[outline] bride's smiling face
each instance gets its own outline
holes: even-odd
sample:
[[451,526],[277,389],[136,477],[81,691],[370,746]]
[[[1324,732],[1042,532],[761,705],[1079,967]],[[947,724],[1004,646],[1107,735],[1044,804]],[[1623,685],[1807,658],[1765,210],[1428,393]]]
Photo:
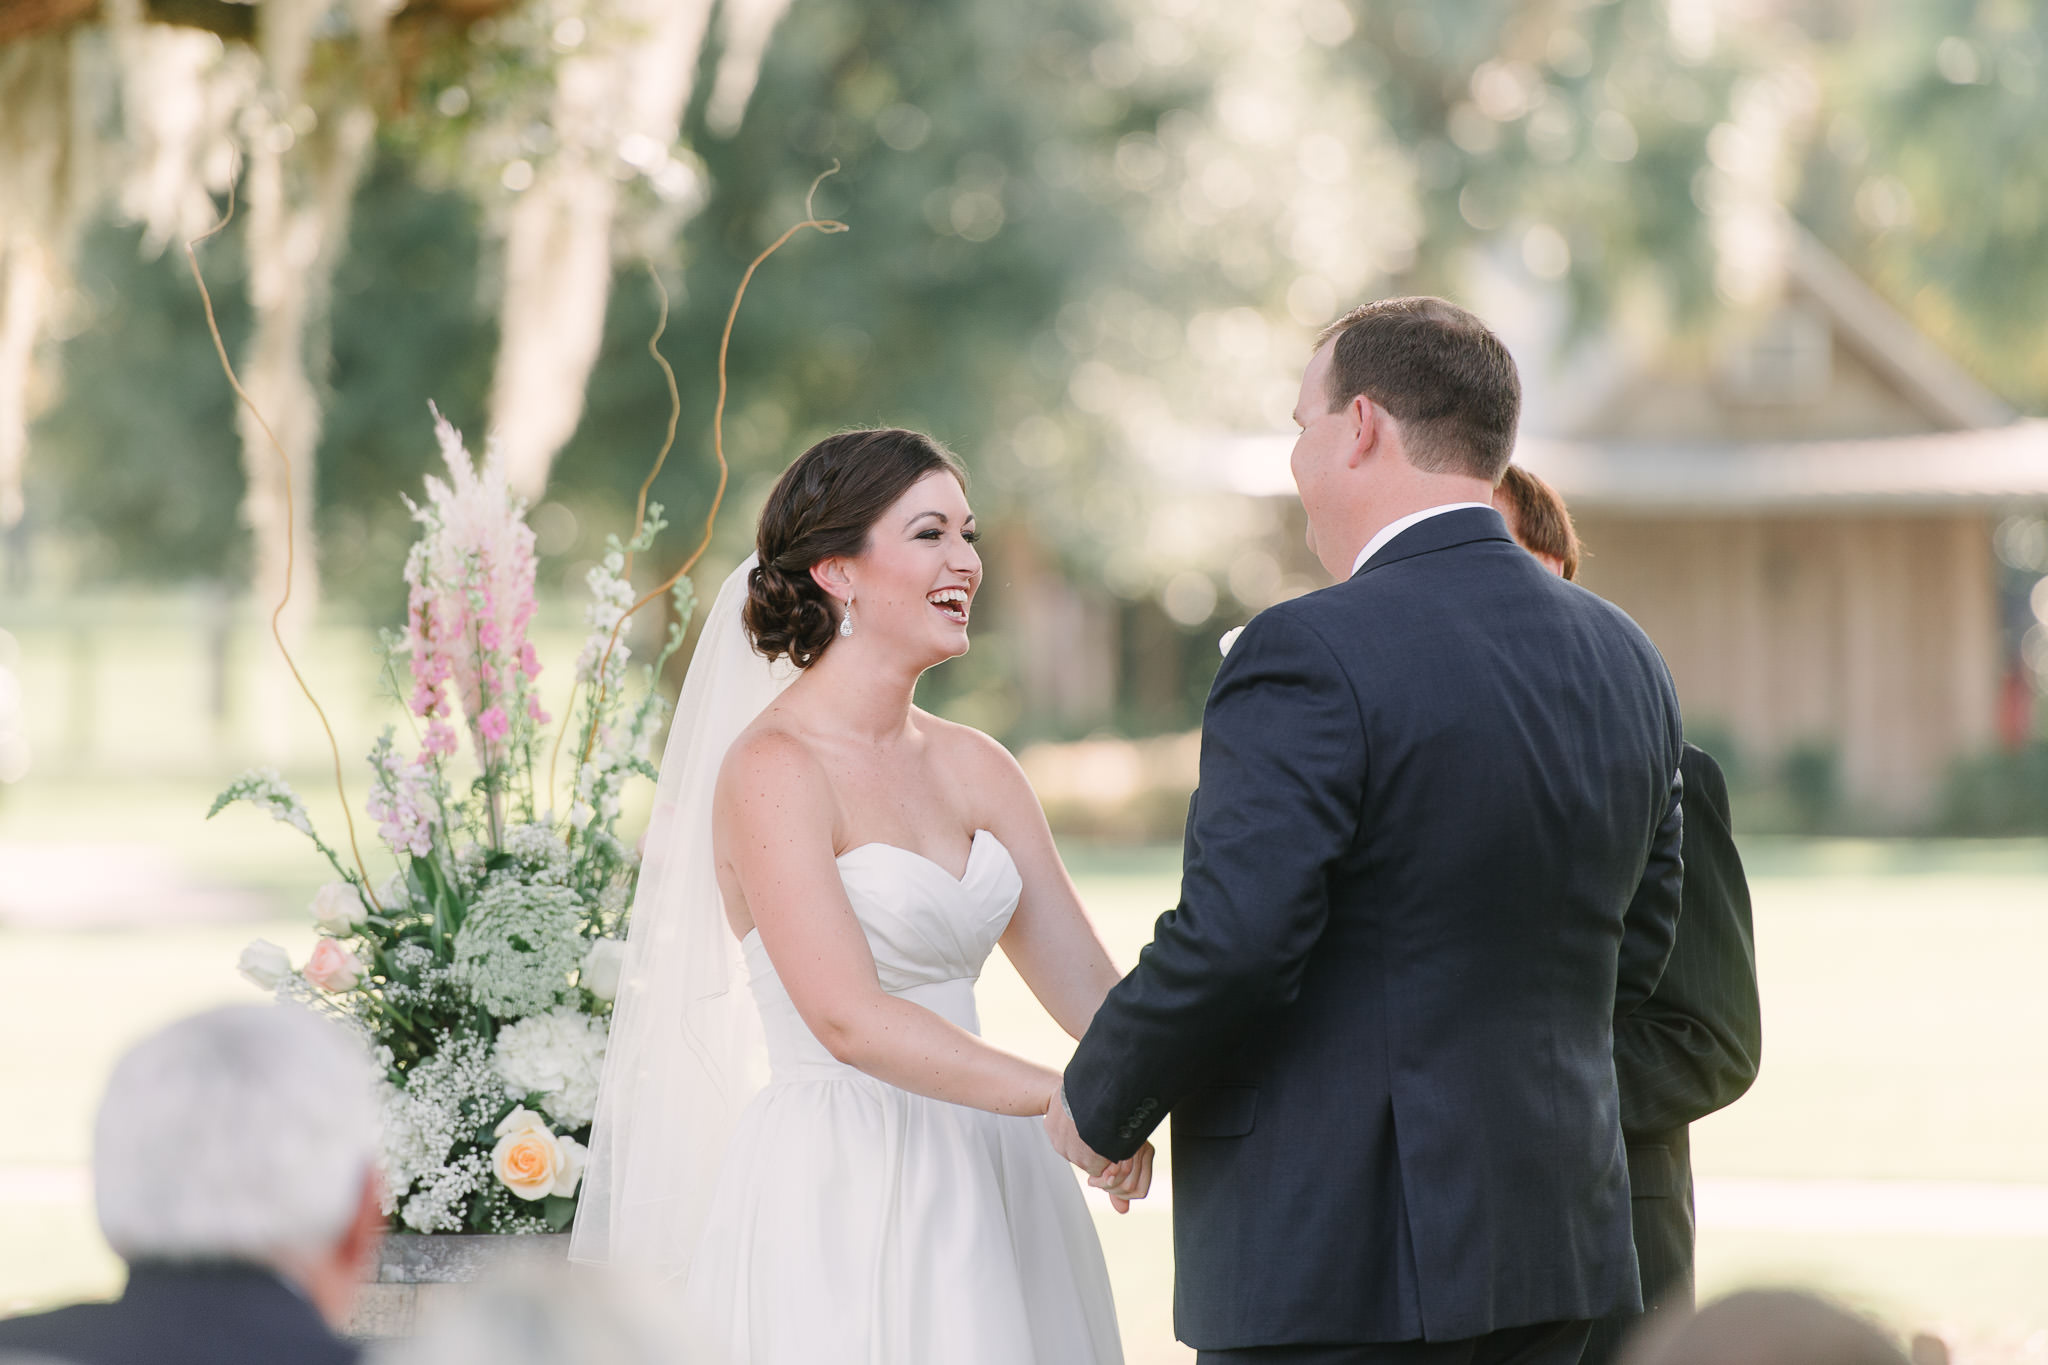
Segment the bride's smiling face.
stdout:
[[869,532],[866,548],[859,556],[843,562],[845,589],[851,592],[856,637],[842,642],[851,645],[862,636],[877,645],[916,656],[920,668],[967,652],[968,624],[983,570],[975,545],[979,537],[963,487],[949,471],[935,471],[916,482],[885,511]]

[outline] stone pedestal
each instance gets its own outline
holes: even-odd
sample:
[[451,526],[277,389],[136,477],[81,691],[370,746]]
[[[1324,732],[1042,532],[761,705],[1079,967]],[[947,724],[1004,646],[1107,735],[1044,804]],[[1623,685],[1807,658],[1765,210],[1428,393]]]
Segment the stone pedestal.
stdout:
[[443,1298],[461,1293],[461,1286],[518,1268],[536,1266],[566,1267],[570,1237],[567,1233],[517,1236],[393,1233],[384,1238],[372,1281],[364,1287],[346,1331],[349,1336],[360,1340],[412,1336],[418,1316]]

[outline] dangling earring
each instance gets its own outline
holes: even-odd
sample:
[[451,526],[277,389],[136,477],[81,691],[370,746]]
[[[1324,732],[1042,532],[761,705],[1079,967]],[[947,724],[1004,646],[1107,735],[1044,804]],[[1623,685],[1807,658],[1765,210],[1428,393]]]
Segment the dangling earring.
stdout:
[[851,599],[849,599],[837,632],[843,638],[851,637],[854,633],[855,629],[853,608]]

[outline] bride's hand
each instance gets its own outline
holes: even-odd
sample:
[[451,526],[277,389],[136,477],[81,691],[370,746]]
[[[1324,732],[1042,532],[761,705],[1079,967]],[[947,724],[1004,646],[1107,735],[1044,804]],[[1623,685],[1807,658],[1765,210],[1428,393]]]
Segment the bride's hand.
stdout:
[[1102,1189],[1109,1195],[1113,1208],[1120,1213],[1128,1212],[1131,1202],[1145,1197],[1149,1190],[1155,1149],[1148,1140],[1132,1158],[1111,1165],[1099,1176],[1090,1178],[1089,1185]]

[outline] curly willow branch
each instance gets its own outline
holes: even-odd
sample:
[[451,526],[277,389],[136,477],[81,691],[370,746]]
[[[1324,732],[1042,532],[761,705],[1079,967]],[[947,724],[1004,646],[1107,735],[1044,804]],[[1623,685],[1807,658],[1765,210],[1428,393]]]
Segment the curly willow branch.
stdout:
[[[674,369],[658,349],[658,344],[665,332],[669,314],[669,296],[653,263],[649,261],[646,269],[658,295],[659,313],[656,326],[646,345],[648,354],[662,370],[670,400],[670,412],[664,441],[650,472],[639,489],[633,526],[636,538],[644,520],[650,490],[673,447],[681,413],[680,397]],[[634,552],[629,546],[624,563],[624,577],[629,580]]]
[[292,597],[296,553],[294,497],[290,459],[273,430],[239,380],[225,348],[212,299],[197,259],[196,247],[227,228],[236,211],[235,186],[238,176],[230,176],[226,211],[212,228],[184,243],[185,254],[202,299],[206,320],[219,362],[232,389],[268,439],[281,464],[285,497],[286,563],[284,590],[270,617],[272,637],[291,674],[318,717],[329,743],[334,766],[335,783],[347,829],[350,847],[361,881],[361,894],[379,914],[384,909],[376,898],[360,849],[346,791],[343,766],[336,737],[326,713],[312,691],[286,645],[279,622]]
[[[729,464],[722,447],[723,420],[728,392],[728,357],[730,341],[742,301],[753,276],[760,266],[801,231],[812,228],[827,236],[850,230],[844,222],[816,219],[813,207],[814,194],[822,181],[840,169],[836,159],[831,167],[814,179],[806,198],[806,219],[791,226],[751,262],[739,283],[725,323],[718,354],[718,389],[713,421],[714,453],[719,469],[718,482],[700,542],[682,565],[660,584],[635,601],[614,626],[596,671],[597,704],[602,704],[605,670],[625,621],[645,605],[664,596],[695,567],[711,543],[716,522],[729,481]],[[593,705],[593,722],[587,734],[579,764],[587,763],[595,741],[597,708]],[[645,484],[642,490],[643,506],[646,492]]]

